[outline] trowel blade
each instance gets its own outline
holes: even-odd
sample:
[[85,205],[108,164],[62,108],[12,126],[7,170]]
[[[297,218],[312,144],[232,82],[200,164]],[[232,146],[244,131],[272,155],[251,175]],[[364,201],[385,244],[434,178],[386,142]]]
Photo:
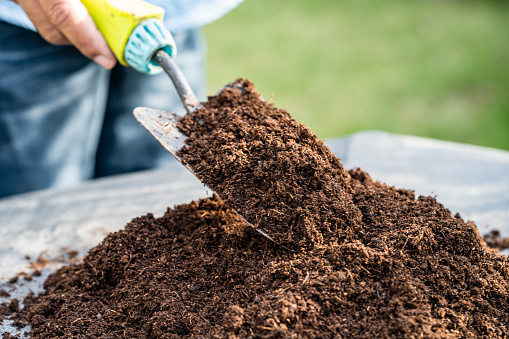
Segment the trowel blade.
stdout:
[[[176,153],[183,147],[184,147],[187,136],[180,132],[177,126],[179,116],[169,112],[145,107],[138,107],[134,109],[134,115],[138,122],[150,132],[159,142],[163,147],[167,150],[184,166],[196,177],[199,178],[191,168],[183,163],[181,158]],[[232,209],[236,214],[250,226],[265,237],[277,244],[284,247],[277,242],[264,231],[260,228],[256,228],[234,209]],[[218,193],[202,182],[209,190],[224,200]]]
[[184,146],[187,136],[181,133],[179,129],[177,128],[178,116],[167,111],[160,110],[143,107],[138,107],[134,109],[134,115],[138,122],[139,122],[160,142],[162,146],[172,154],[177,160],[181,161],[180,157],[176,153]]

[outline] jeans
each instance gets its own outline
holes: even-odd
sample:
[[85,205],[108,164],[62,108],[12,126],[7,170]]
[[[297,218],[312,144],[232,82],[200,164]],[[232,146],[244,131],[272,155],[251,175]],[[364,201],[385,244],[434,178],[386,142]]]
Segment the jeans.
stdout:
[[[99,66],[83,56],[72,46],[53,46],[44,41],[37,33],[0,21],[0,197],[51,187],[66,187],[94,178],[164,166],[176,160],[135,120],[132,112],[135,107],[142,106],[171,111],[183,115],[184,109],[169,77],[165,74],[149,76],[119,65],[110,71]],[[177,61],[198,98],[202,101],[205,95],[204,42],[200,30],[190,30],[174,35],[178,50]]]

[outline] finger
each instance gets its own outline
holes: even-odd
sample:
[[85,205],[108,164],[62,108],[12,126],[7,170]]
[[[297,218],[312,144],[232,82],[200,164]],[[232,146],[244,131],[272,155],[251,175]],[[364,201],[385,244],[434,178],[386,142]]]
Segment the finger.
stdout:
[[45,13],[50,21],[82,54],[108,69],[113,68],[116,63],[116,59],[103,36],[97,28],[89,13],[80,0],[39,0],[41,8]]
[[17,0],[18,4],[22,7],[25,12],[34,25],[36,29],[39,33],[45,40],[51,44],[56,45],[70,45],[69,40],[60,32],[58,28],[51,23],[37,0]]

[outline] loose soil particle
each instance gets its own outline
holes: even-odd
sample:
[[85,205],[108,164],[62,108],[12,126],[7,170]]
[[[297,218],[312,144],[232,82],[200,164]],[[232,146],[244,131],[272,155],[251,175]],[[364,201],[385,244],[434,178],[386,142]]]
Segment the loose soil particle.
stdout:
[[[476,338],[505,338],[509,332],[509,260],[489,249],[474,225],[451,212],[431,197],[415,197],[413,192],[388,186],[373,180],[359,168],[348,172],[326,146],[306,127],[295,122],[289,114],[262,100],[250,82],[239,80],[235,85],[243,90],[227,89],[212,98],[197,112],[181,121],[181,129],[189,135],[188,147],[181,155],[222,198],[217,196],[168,209],[162,218],[149,215],[132,220],[123,230],[109,235],[84,258],[83,263],[63,267],[46,280],[46,295],[25,297],[25,308],[13,317],[19,324],[32,324],[34,338],[72,337],[196,338]],[[262,228],[288,249],[266,239],[246,224],[227,206],[232,206],[256,226]]]

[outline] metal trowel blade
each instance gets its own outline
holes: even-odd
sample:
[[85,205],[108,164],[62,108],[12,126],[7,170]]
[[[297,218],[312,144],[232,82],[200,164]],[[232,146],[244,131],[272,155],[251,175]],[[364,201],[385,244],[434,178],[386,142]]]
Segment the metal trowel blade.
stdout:
[[[163,147],[167,150],[184,166],[196,177],[199,178],[191,168],[183,163],[181,158],[176,153],[183,147],[184,147],[187,136],[180,132],[177,126],[179,116],[169,112],[145,107],[138,107],[134,109],[134,115],[138,122],[150,132],[159,142]],[[265,232],[261,229],[254,226],[250,223],[240,214],[233,208],[231,209],[236,213],[250,226],[258,232],[273,242],[283,247]],[[202,182],[210,191],[214,193],[222,199],[221,195]]]
[[177,126],[179,116],[167,111],[158,110],[145,107],[138,107],[134,109],[134,115],[138,122],[150,132],[161,144],[168,151],[181,163],[181,158],[176,154],[185,144],[187,136],[181,133]]

